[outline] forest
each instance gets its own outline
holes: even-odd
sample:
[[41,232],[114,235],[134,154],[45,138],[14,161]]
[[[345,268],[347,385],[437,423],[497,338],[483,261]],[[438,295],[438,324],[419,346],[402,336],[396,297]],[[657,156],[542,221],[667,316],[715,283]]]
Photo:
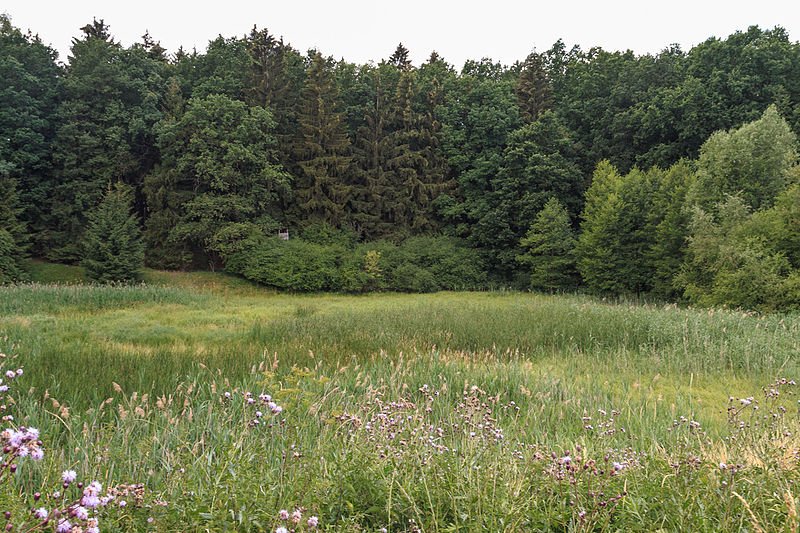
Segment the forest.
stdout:
[[654,55],[573,47],[560,41],[509,66],[481,58],[457,68],[434,51],[421,63],[401,44],[380,63],[356,64],[313,50],[303,53],[267,30],[255,27],[244,36],[214,38],[204,51],[167,51],[148,33],[129,47],[117,42],[105,21],[96,19],[79,30],[67,59],[2,15],[0,35],[0,283],[26,281],[31,258],[81,266],[98,282],[137,280],[143,266],[166,270],[223,270],[270,287],[294,291],[430,291],[508,287],[549,292],[573,291],[764,311],[800,309],[800,169],[796,144],[800,126],[800,47],[784,29],[751,27],[724,38],[711,38],[687,51],[671,45]]

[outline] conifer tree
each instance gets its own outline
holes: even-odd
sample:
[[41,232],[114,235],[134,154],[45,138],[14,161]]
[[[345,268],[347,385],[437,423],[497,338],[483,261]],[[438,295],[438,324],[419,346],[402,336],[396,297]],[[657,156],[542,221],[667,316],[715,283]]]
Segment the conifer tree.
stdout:
[[[86,213],[101,201],[106,184],[120,180],[138,189],[158,156],[154,149],[153,126],[160,119],[159,96],[163,63],[150,59],[140,46],[127,50],[112,39],[104,22],[96,20],[82,28],[83,37],[73,41],[69,66],[63,83],[64,95],[58,111],[61,123],[56,136],[53,158],[59,166],[58,185],[52,189],[48,256],[53,260],[78,261],[81,253],[81,236],[86,223]],[[143,205],[137,205],[137,210],[143,212]]]
[[26,254],[27,238],[25,225],[18,218],[22,210],[19,206],[15,181],[9,177],[11,165],[0,159],[0,284],[23,280],[27,278],[23,263]]
[[400,42],[387,62],[402,71],[411,70],[410,51]]
[[516,86],[516,93],[521,117],[527,122],[536,121],[543,112],[552,107],[553,101],[553,89],[545,67],[543,55],[533,52],[526,59],[522,66]]
[[133,201],[131,188],[119,182],[109,188],[100,204],[88,213],[88,225],[84,236],[82,265],[85,269],[89,278],[100,283],[117,282],[129,282],[139,279],[144,260],[144,249],[137,217],[132,213]]
[[551,198],[537,215],[528,232],[520,244],[527,251],[517,259],[530,269],[530,287],[535,290],[554,291],[577,288],[578,277],[575,261],[575,253],[576,239],[572,228],[569,214],[564,206],[555,198]]
[[365,74],[366,82],[370,87],[371,97],[364,110],[363,124],[358,130],[357,141],[354,152],[359,167],[358,176],[351,195],[354,222],[362,234],[369,238],[383,237],[392,231],[391,218],[387,207],[393,204],[394,187],[392,187],[389,163],[392,153],[392,140],[390,136],[391,104],[382,70],[379,68]]
[[294,144],[294,155],[299,170],[294,195],[297,212],[296,218],[327,223],[339,227],[345,223],[347,216],[346,210],[351,194],[352,164],[351,147],[342,116],[337,109],[337,91],[325,60],[319,52],[313,52],[302,93],[298,111],[299,132]]

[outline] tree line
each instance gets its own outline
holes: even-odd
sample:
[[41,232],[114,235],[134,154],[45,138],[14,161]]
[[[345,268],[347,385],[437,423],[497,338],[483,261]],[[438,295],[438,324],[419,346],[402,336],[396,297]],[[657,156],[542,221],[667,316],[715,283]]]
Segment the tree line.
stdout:
[[[782,29],[750,28],[722,39],[711,38],[686,52],[674,45],[653,56],[566,46],[562,41],[509,66],[486,59],[466,62],[459,71],[435,52],[416,67],[402,43],[380,63],[356,64],[311,50],[304,54],[262,28],[240,37],[213,39],[204,52],[180,50],[171,55],[149,34],[127,48],[115,40],[102,19],[83,26],[64,63],[37,36],[19,31],[5,15],[0,25],[0,282],[24,279],[27,256],[83,265],[96,280],[131,279],[143,263],[165,269],[221,268],[271,286],[296,290],[438,290],[506,285],[553,291],[581,289],[601,294],[643,294],[701,304],[781,310],[800,306],[800,233],[796,134],[800,129],[800,46]],[[278,230],[289,230],[290,241],[277,239]]]

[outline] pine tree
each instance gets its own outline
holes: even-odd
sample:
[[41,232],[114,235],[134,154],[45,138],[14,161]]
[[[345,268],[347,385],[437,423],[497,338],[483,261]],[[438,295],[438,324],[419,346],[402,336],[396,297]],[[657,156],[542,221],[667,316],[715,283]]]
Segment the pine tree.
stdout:
[[516,92],[521,116],[527,122],[536,121],[543,112],[552,107],[553,103],[553,92],[552,85],[546,70],[543,55],[534,52],[530,54],[522,65],[516,87]]
[[337,110],[337,92],[325,60],[319,52],[313,52],[298,111],[299,132],[294,145],[295,160],[299,171],[294,192],[297,211],[296,220],[324,222],[339,227],[346,222],[346,207],[350,201],[351,189],[352,158],[350,154],[350,143],[341,115]]
[[526,249],[526,253],[518,257],[519,262],[530,268],[530,287],[536,290],[553,291],[573,289],[577,287],[578,277],[575,260],[576,239],[572,228],[569,214],[564,206],[555,198],[551,198],[537,215],[528,232],[521,242],[521,246]]
[[120,182],[109,188],[100,204],[87,214],[88,224],[84,237],[83,245],[84,253],[81,264],[85,269],[89,278],[100,283],[117,282],[129,282],[139,279],[144,260],[144,249],[137,217],[132,212],[132,190]]

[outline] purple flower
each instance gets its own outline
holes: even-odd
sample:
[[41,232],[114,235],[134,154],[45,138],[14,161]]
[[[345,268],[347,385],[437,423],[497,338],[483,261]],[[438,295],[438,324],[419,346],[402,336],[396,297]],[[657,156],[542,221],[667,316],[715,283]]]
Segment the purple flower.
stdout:
[[302,519],[302,515],[301,510],[297,509],[291,514],[291,519],[293,523],[298,524]]
[[89,515],[88,511],[85,507],[79,506],[75,508],[75,516],[80,520],[84,520],[82,521],[88,520]]
[[62,479],[64,483],[71,483],[75,481],[77,477],[77,473],[73,470],[65,470],[62,474]]
[[37,519],[42,520],[46,519],[49,515],[49,512],[44,507],[40,507],[34,511],[34,515]]
[[312,516],[308,519],[307,524],[309,528],[315,528],[319,525],[318,524],[319,521],[317,516]]
[[12,379],[16,377],[16,373],[14,371],[10,370],[5,372],[5,374],[8,379]]
[[281,526],[277,528],[276,527],[275,533],[288,533],[288,529],[285,527]]
[[56,533],[68,533],[70,532],[72,528],[72,524],[67,519],[63,519],[58,522],[58,524],[56,528]]
[[95,494],[84,492],[84,494],[80,501],[81,504],[86,507],[92,509],[97,508],[100,504],[100,498]]
[[283,509],[279,511],[279,518],[282,520],[288,520],[289,518],[289,514],[287,510]]

